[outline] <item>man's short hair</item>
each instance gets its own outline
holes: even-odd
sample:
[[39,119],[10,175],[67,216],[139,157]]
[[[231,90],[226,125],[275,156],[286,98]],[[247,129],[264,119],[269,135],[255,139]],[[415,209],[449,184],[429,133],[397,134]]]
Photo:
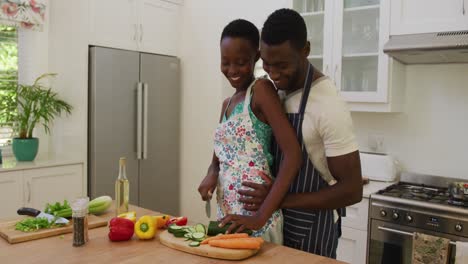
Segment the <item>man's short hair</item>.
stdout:
[[295,11],[291,9],[282,8],[271,13],[265,22],[261,34],[261,40],[269,45],[276,45],[281,44],[289,40],[292,46],[298,49],[302,49],[306,45],[307,39],[307,30],[305,22],[301,15]]

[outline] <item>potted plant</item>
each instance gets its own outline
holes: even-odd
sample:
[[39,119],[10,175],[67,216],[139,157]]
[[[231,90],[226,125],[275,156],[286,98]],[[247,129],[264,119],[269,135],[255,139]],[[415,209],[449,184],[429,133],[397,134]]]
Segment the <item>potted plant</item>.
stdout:
[[49,126],[53,121],[55,117],[59,116],[64,112],[70,114],[73,107],[66,102],[58,98],[57,93],[53,92],[50,87],[44,86],[41,82],[43,79],[56,76],[57,74],[47,73],[38,77],[32,85],[27,85],[19,84],[17,88],[14,108],[10,106],[5,108],[0,106],[0,119],[6,120],[13,125],[13,128],[17,137],[13,138],[12,150],[15,156],[18,161],[32,161],[36,157],[38,150],[39,142],[38,138],[33,138],[33,130],[37,124],[42,124],[46,133],[50,132]]

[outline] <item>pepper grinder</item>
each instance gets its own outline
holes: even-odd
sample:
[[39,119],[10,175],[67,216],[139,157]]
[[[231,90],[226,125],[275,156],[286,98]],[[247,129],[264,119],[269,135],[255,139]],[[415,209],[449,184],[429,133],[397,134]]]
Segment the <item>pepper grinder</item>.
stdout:
[[71,204],[72,211],[73,233],[73,246],[81,246],[85,244],[88,240],[88,211],[89,197],[82,197],[74,200]]

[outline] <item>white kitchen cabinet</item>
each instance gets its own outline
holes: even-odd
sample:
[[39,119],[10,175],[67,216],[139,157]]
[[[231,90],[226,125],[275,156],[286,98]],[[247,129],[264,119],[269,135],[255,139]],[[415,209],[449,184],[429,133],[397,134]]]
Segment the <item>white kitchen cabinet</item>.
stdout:
[[139,50],[143,52],[156,53],[167,55],[177,55],[178,39],[179,33],[180,7],[178,4],[160,0],[138,0],[138,16],[140,29],[139,40]]
[[306,23],[308,30],[308,38],[311,44],[311,54],[309,58],[312,64],[322,71],[334,81],[343,98],[348,102],[352,111],[380,112],[395,112],[402,111],[405,80],[405,66],[383,54],[383,46],[389,38],[390,16],[390,0],[332,0],[328,1],[320,0],[293,0],[293,8],[301,13]]
[[337,259],[353,264],[364,264],[366,259],[368,220],[369,198],[363,198],[362,201],[356,204],[346,207],[346,217],[342,217],[342,237],[339,239],[337,251]]
[[26,206],[42,210],[46,203],[57,202],[63,202],[64,198],[70,201],[78,197],[83,196],[83,188],[84,182],[82,164],[77,165],[71,165],[37,169],[24,171],[24,200]]
[[337,251],[337,260],[343,261],[347,263],[354,264],[362,264],[366,263],[366,255],[367,235],[367,231],[364,231],[343,226],[342,229],[342,237],[339,239]]
[[57,202],[63,202],[64,198],[70,201],[78,197],[86,195],[86,183],[83,172],[83,163],[75,164],[51,166],[36,168],[32,168],[4,171],[0,171],[0,201],[7,201],[0,205],[0,218],[13,217],[17,215],[17,210],[21,207],[31,207],[39,210],[43,210],[46,203]]
[[467,30],[468,28],[468,0],[452,0],[448,1],[434,0],[391,0],[391,27],[390,31],[391,35],[424,33],[450,31]]
[[0,219],[10,217],[16,215],[16,211],[23,206],[23,171],[13,171],[11,172],[0,173],[0,199],[2,202],[0,208]]
[[139,25],[137,19],[137,0],[89,0],[89,11],[90,23],[89,25],[90,43],[96,45],[123,49],[134,50],[138,50],[138,41]]
[[89,14],[90,19],[89,28],[89,43],[93,45],[154,53],[177,56],[177,51],[181,1],[149,0],[89,0]]
[[328,44],[332,43],[333,17],[333,1],[317,0],[294,0],[292,4],[292,8],[300,13],[306,23],[308,40],[310,42],[311,52],[310,50],[309,60],[318,70],[322,71],[327,75],[329,75],[329,67],[332,62],[332,47]]
[[350,227],[361,230],[367,230],[368,219],[368,215],[369,201],[367,198],[363,198],[362,201],[356,204],[346,207],[346,217],[343,218],[342,225],[345,226]]

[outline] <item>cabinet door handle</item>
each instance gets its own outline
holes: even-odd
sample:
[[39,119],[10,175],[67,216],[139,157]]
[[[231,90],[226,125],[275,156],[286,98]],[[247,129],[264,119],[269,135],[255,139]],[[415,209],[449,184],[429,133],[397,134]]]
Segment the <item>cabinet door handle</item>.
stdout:
[[27,184],[28,190],[28,197],[27,202],[30,203],[31,199],[31,190],[30,183],[28,180]]
[[462,0],[462,13],[464,16],[466,12],[465,5],[465,0]]
[[133,40],[136,41],[137,39],[137,33],[138,31],[137,24],[134,24],[134,33]]
[[325,70],[324,71],[325,75],[329,75],[329,74],[328,70],[329,66],[327,63],[325,66]]
[[143,38],[143,27],[141,23],[140,25],[140,42],[142,42]]
[[333,78],[336,84],[337,80],[337,77],[336,77],[338,70],[338,65],[335,65],[334,74],[333,73]]
[[137,87],[137,158],[138,160],[142,159],[142,141],[143,113],[143,84],[140,82],[138,82]]

